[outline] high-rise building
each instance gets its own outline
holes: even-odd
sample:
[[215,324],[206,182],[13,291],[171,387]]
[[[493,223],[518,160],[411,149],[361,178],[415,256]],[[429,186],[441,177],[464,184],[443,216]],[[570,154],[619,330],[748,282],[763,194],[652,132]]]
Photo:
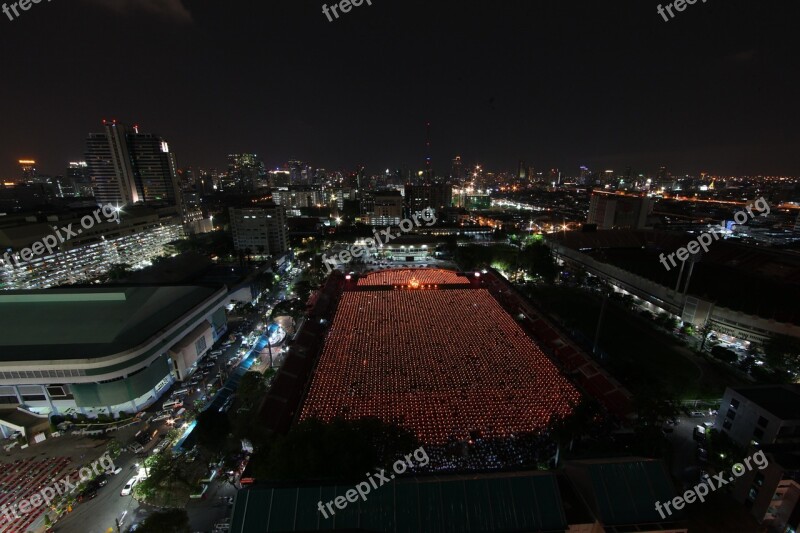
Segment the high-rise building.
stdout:
[[366,195],[362,197],[362,213],[364,213],[363,221],[367,224],[375,226],[396,225],[402,220],[404,203],[403,198],[399,191],[395,190],[386,190],[382,191],[369,192],[368,198],[369,205],[367,206],[365,200],[367,200]]
[[452,186],[447,184],[425,184],[421,185],[405,185],[405,199],[407,212],[407,216],[411,217],[416,214],[420,215],[431,209],[438,214],[449,208],[452,203]]
[[246,154],[232,154],[228,155],[229,177],[234,180],[236,188],[240,192],[250,192],[267,186],[266,175],[266,170],[263,162],[259,159],[257,154]]
[[461,156],[457,156],[452,160],[451,175],[451,179],[456,183],[460,184],[464,177],[464,169],[462,161]]
[[166,141],[157,135],[140,133],[136,125],[131,131],[124,125],[113,122],[109,123],[104,121],[104,132],[89,134],[86,145],[86,161],[89,171],[89,175],[94,185],[96,201],[101,204],[127,205],[141,203],[163,202],[179,206],[180,198],[175,159]]
[[20,164],[21,172],[21,182],[29,184],[36,183],[36,178],[37,172],[36,165],[36,161],[31,159],[22,159],[17,162]]
[[519,160],[518,165],[517,179],[521,182],[524,182],[528,180],[528,168],[524,160]]
[[277,257],[285,253],[288,248],[288,231],[286,217],[286,208],[270,202],[251,206],[230,208],[230,219],[235,249],[240,251]]
[[90,197],[94,195],[93,186],[87,163],[84,161],[69,162],[66,174],[67,180],[71,181],[73,185],[76,197]]
[[167,142],[162,138],[152,134],[141,134],[137,131],[128,135],[129,144],[131,148],[130,153],[133,164],[135,182],[141,193],[142,201],[146,203],[157,202],[164,202],[174,205],[180,205],[180,189],[177,174],[177,167],[174,155],[170,150]]

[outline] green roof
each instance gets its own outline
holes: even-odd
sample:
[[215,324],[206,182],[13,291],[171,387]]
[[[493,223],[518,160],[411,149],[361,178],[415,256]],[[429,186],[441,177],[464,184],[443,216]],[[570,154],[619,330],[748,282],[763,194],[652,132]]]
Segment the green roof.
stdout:
[[[661,461],[644,460],[636,461],[596,463],[587,465],[600,519],[604,525],[619,525],[656,523],[665,521],[655,509],[656,502],[664,502],[674,499],[675,490]],[[672,514],[673,521],[683,519],[683,511]]]
[[255,487],[238,492],[232,519],[231,533],[253,533],[346,530],[358,529],[363,531],[415,533],[422,531],[433,533],[455,533],[469,531],[496,532],[520,532],[524,531],[563,532],[567,527],[561,503],[556,475],[547,473],[492,474],[491,475],[405,478],[372,490],[365,501],[360,499],[341,510],[333,506],[336,514],[326,519],[318,509],[318,502],[328,503],[353,488],[359,481],[347,485],[288,487]]
[[0,292],[0,321],[3,325],[3,333],[0,337],[0,360],[8,362],[21,361],[79,359],[108,356],[136,348],[215,295],[221,288],[198,286],[128,286],[124,287],[76,288]]

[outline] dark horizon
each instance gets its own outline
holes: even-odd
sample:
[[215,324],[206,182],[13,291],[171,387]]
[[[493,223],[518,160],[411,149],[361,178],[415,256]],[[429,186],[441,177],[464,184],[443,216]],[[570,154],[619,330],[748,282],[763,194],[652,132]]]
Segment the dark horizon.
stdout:
[[625,1],[616,3],[512,2],[491,8],[452,2],[371,2],[329,23],[317,2],[253,5],[233,1],[224,7],[208,0],[115,1],[113,10],[85,0],[73,3],[39,3],[13,21],[0,17],[0,45],[4,49],[3,126],[0,136],[0,178],[18,177],[18,158],[36,158],[40,174],[62,175],[69,160],[82,160],[86,135],[101,130],[101,120],[113,118],[167,138],[180,166],[225,169],[227,153],[255,152],[271,169],[293,157],[330,170],[348,170],[364,164],[371,175],[389,168],[423,169],[425,154],[425,123],[431,121],[433,167],[443,176],[455,156],[495,171],[514,171],[520,158],[539,171],[557,167],[566,175],[575,175],[582,164],[595,171],[631,167],[633,172],[653,174],[664,164],[673,174],[756,175],[799,175],[800,160],[796,88],[800,82],[789,2],[700,1],[667,23],[657,14],[656,3]]

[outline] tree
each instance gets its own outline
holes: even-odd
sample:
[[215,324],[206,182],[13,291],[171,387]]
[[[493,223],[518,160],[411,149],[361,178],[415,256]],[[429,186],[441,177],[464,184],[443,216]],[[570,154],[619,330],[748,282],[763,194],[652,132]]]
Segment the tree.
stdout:
[[771,338],[764,344],[764,350],[767,362],[772,367],[778,370],[796,372],[800,372],[800,340],[784,335],[779,335]]
[[260,402],[266,392],[266,384],[263,376],[257,372],[247,372],[241,379],[237,393],[237,398],[241,404],[251,406]]
[[109,455],[112,459],[116,458],[120,455],[122,450],[122,446],[118,439],[113,439],[109,441],[107,450]]
[[559,270],[551,251],[549,247],[542,243],[536,243],[525,248],[520,255],[520,263],[532,276],[539,277],[547,283],[553,283],[558,275]]
[[156,512],[148,516],[137,529],[137,533],[190,533],[189,515],[185,509],[171,509],[171,510]]
[[220,452],[224,451],[228,436],[230,432],[230,424],[228,418],[225,413],[221,413],[215,409],[207,409],[198,416],[197,423],[194,432],[197,436],[198,443],[210,451],[215,452]]
[[116,281],[121,280],[125,278],[130,275],[132,266],[129,264],[113,264],[110,268],[107,274],[109,280]]

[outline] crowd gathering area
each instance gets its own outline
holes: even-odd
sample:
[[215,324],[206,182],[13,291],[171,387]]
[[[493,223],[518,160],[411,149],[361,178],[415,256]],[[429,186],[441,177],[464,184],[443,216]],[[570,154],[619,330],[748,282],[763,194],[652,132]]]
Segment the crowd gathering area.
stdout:
[[0,475],[0,508],[4,511],[0,516],[0,533],[25,533],[49,506],[32,506],[28,512],[21,512],[28,509],[17,510],[17,506],[22,502],[37,502],[40,498],[31,498],[41,494],[42,489],[50,488],[70,474],[73,483],[77,475],[75,468],[70,468],[72,461],[66,457],[54,457],[42,460],[30,458],[17,460],[11,463],[4,463]]
[[[339,417],[351,419],[373,416],[413,431],[423,444],[447,447],[459,442],[466,446],[487,445],[543,433],[554,417],[569,416],[581,395],[481,284],[478,276],[473,280],[450,271],[431,269],[410,269],[378,272],[364,276],[343,292],[301,414],[301,419],[316,418],[326,421]],[[511,458],[513,451],[499,454]]]

